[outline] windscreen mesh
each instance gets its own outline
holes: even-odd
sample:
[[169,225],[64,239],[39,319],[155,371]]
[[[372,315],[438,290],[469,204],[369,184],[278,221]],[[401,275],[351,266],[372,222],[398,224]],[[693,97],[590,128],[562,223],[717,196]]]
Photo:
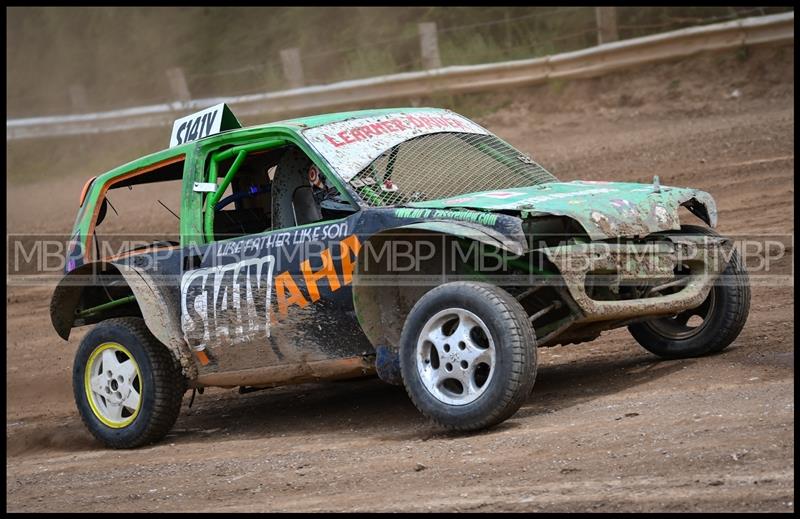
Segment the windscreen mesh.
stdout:
[[403,142],[386,151],[352,179],[349,183],[369,205],[376,206],[388,206],[446,198],[473,192],[521,187],[557,181],[555,177],[527,156],[494,136],[488,135],[449,132],[424,135]]

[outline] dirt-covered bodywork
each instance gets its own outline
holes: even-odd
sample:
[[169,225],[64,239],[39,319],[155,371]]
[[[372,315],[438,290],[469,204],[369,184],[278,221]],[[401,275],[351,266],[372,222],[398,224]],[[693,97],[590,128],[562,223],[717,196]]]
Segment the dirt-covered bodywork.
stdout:
[[[687,311],[702,304],[731,257],[730,241],[716,235],[690,236],[683,232],[687,216],[714,228],[718,214],[712,197],[703,191],[659,185],[658,179],[643,184],[581,181],[561,182],[534,160],[470,120],[444,109],[391,109],[324,115],[241,129],[227,107],[221,105],[176,121],[171,147],[89,180],[82,194],[64,278],[52,297],[51,316],[58,334],[67,339],[71,328],[115,318],[141,318],[152,336],[176,358],[188,386],[265,387],[314,380],[355,377],[377,373],[385,381],[400,383],[403,336],[416,329],[411,317],[438,297],[448,301],[473,300],[476,309],[489,300],[529,323],[509,341],[532,341],[531,347],[591,340],[603,330]],[[161,242],[110,257],[99,257],[91,244],[95,228],[103,219],[109,190],[168,179],[181,180],[180,242]],[[490,339],[468,357],[471,335],[451,344],[436,345],[441,336],[420,343],[428,364],[446,362],[448,373],[477,359],[488,367],[493,333],[507,333],[464,307],[447,318],[434,316],[420,333],[439,327],[449,335],[447,322],[467,322]],[[488,375],[461,381],[481,395]],[[430,391],[455,392],[452,377]]]
[[[710,194],[696,190],[648,184],[579,181],[559,182],[518,150],[498,156],[498,163],[512,173],[517,165],[534,170],[535,185],[517,186],[525,175],[500,185],[449,176],[447,186],[452,196],[427,200],[419,194],[389,203],[411,170],[396,158],[397,179],[371,178],[363,173],[392,150],[417,138],[459,135],[492,139],[492,154],[513,149],[473,122],[444,110],[410,109],[337,114],[226,132],[183,144],[101,175],[88,183],[75,227],[67,276],[54,295],[52,312],[55,329],[66,338],[71,327],[100,321],[107,315],[141,314],[156,337],[180,358],[186,374],[200,383],[231,385],[278,383],[310,378],[363,373],[371,370],[375,346],[395,347],[408,305],[379,294],[420,291],[420,287],[388,287],[366,283],[353,304],[351,281],[361,275],[358,254],[364,240],[398,237],[451,236],[497,247],[521,258],[540,251],[561,276],[575,310],[568,320],[573,327],[588,321],[608,321],[656,313],[667,313],[695,305],[707,292],[717,267],[678,294],[669,297],[595,302],[587,295],[584,286],[587,273],[600,268],[616,272],[619,251],[609,251],[600,259],[575,267],[593,253],[592,242],[621,238],[642,239],[655,233],[680,230],[679,206],[685,206],[711,226],[716,225],[716,208]],[[216,169],[208,162],[214,151],[238,145],[258,151],[261,141],[263,150],[292,143],[305,152],[350,209],[345,217],[290,229],[277,229],[217,242],[205,232],[204,197],[213,194],[195,190]],[[161,247],[114,258],[89,261],[90,238],[106,192],[149,173],[170,170],[185,177],[180,246]],[[657,245],[663,249],[657,260],[625,268],[623,275],[664,282],[672,280],[675,250],[688,245],[674,237]],[[238,274],[264,281],[265,290],[255,292],[246,328],[240,310],[221,307]],[[68,282],[70,276],[89,271],[123,278],[130,294],[104,301],[91,288]],[[281,257],[283,252],[302,242],[317,243],[335,259],[321,288],[307,274],[316,269],[296,254]],[[543,221],[542,236],[575,231],[586,244],[537,247],[531,240],[539,237],[538,221]],[[440,181],[423,170],[413,182],[416,187]],[[717,265],[717,244],[707,244],[709,266]],[[465,192],[470,185],[494,185],[496,189]],[[397,330],[374,332],[392,322]],[[207,294],[200,308],[196,290]],[[553,216],[567,223],[553,228]],[[200,263],[188,269],[187,256]],[[548,338],[549,343],[569,327]]]

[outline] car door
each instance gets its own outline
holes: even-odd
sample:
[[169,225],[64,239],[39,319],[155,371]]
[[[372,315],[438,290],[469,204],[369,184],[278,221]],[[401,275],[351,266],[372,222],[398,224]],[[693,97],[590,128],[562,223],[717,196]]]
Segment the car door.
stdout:
[[275,167],[270,182],[270,229],[221,240],[210,240],[188,259],[181,278],[181,318],[183,332],[190,345],[198,354],[202,372],[235,371],[274,366],[288,366],[332,359],[357,357],[373,350],[358,324],[353,308],[351,286],[353,269],[360,244],[353,230],[361,214],[356,210],[349,214],[323,215],[321,209],[307,206],[317,203],[310,188],[315,175],[322,175],[318,165],[290,142]]

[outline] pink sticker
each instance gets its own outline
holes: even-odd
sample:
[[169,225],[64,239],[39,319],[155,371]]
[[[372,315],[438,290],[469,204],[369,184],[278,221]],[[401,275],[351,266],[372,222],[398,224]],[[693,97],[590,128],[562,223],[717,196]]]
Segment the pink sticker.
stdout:
[[499,199],[504,199],[520,195],[520,193],[513,192],[499,191],[495,191],[497,192],[484,193],[482,196]]

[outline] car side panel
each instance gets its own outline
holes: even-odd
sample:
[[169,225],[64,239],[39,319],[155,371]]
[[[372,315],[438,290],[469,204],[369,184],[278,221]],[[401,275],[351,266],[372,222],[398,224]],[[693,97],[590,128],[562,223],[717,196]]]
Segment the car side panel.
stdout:
[[234,238],[185,251],[196,263],[195,268],[186,269],[181,275],[181,323],[185,338],[201,361],[200,374],[241,370],[289,364],[310,363],[331,359],[355,357],[371,353],[372,349],[356,320],[352,302],[351,279],[359,240],[352,232],[360,213],[346,219]]

